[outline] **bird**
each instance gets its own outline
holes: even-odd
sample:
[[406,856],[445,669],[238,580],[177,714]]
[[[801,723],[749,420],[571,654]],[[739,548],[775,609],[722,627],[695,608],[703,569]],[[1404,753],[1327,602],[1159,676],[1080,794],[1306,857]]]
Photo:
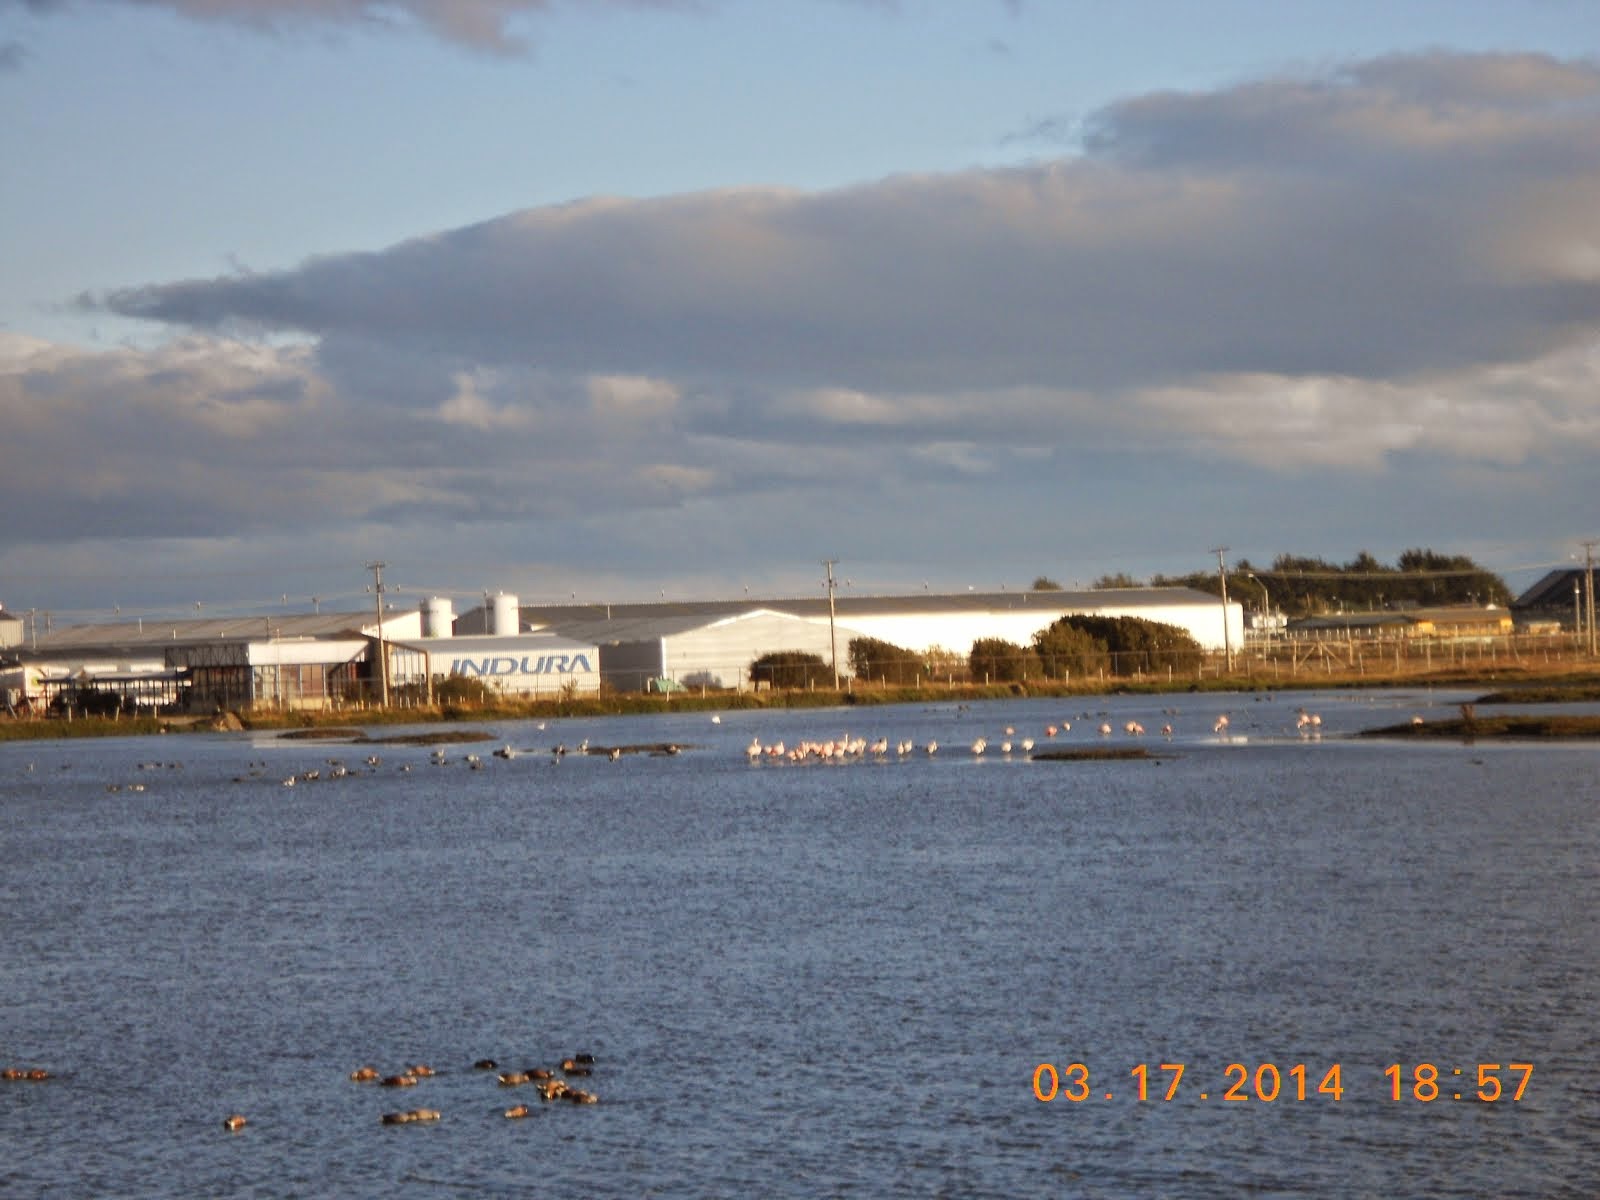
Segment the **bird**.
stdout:
[[721,724],[721,719],[720,715],[713,714],[711,718],[711,724]]
[[237,1131],[243,1128],[247,1123],[247,1119],[242,1115],[235,1113],[224,1118],[223,1123],[224,1128],[230,1131]]

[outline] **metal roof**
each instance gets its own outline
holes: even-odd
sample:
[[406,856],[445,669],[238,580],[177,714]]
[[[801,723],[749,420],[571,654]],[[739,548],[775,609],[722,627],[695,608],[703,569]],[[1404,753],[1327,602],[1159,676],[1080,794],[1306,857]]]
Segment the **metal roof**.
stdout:
[[149,649],[178,644],[305,638],[362,637],[367,626],[375,624],[374,613],[330,613],[235,617],[217,617],[63,626],[37,638],[37,651],[42,654],[88,650],[101,651]]
[[[1161,608],[1179,604],[1218,604],[1218,596],[1188,587],[1147,587],[1069,591],[1033,590],[863,596],[836,590],[833,610],[840,621],[852,616],[911,615],[957,612],[999,612],[1038,609],[1050,611],[1110,608]],[[709,620],[746,614],[759,610],[807,618],[826,617],[830,611],[827,596],[812,597],[654,602],[633,604],[525,605],[519,607],[522,621],[569,630],[580,628],[593,630],[622,621],[663,621],[679,618],[691,621],[682,628],[695,628]],[[477,608],[470,615],[482,614]]]
[[1532,585],[1512,602],[1512,609],[1542,608],[1547,607],[1570,611],[1573,605],[1574,590],[1587,595],[1585,584],[1586,572],[1584,567],[1553,569]]
[[[659,617],[626,615],[615,615],[610,619],[559,620],[551,624],[549,631],[588,642],[596,646],[657,640],[740,620],[767,616],[792,621],[806,619],[801,615],[762,608],[748,609],[742,607],[736,611],[728,613],[677,614]],[[819,616],[826,617],[826,605]]]

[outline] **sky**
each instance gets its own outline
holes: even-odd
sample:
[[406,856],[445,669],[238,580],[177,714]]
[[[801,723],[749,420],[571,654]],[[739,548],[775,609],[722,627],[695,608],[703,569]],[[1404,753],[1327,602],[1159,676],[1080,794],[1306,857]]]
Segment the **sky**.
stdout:
[[1580,554],[1600,523],[1600,0],[1214,0],[1208,3],[960,0],[0,0],[0,604],[76,621],[140,614],[360,608],[379,560],[393,606],[504,589],[539,603],[819,595],[827,559],[857,593],[1023,589],[1041,574],[1072,588],[1115,573],[1143,579],[1292,554],[1391,561],[1413,546],[1471,556],[1518,588]]

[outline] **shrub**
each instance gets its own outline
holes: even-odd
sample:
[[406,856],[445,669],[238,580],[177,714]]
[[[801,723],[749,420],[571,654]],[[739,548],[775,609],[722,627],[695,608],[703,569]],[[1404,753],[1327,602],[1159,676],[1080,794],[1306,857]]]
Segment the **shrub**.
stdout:
[[1113,655],[1113,669],[1121,673],[1133,670],[1151,671],[1166,667],[1190,668],[1204,652],[1192,636],[1178,626],[1134,617],[1115,617],[1084,615],[1071,615],[1062,618],[1036,636],[1034,644],[1060,645],[1065,655],[1074,646],[1086,646],[1085,638],[1100,645],[1103,652]]
[[1109,647],[1104,640],[1081,628],[1072,624],[1070,617],[1058,621],[1035,634],[1033,646],[1044,675],[1052,679],[1082,677],[1105,665]]
[[987,638],[974,641],[969,658],[970,671],[973,682],[1015,682],[1024,680],[1031,675],[1036,677],[1041,673],[1038,659],[1033,650],[998,638]]
[[848,660],[854,676],[869,682],[897,685],[916,684],[928,674],[927,665],[921,656],[908,649],[874,638],[858,637],[850,640],[848,647]]
[[436,702],[442,705],[487,705],[493,698],[488,687],[481,679],[469,676],[449,675],[437,680],[434,691]]
[[750,678],[757,683],[767,683],[775,689],[801,689],[818,685],[831,688],[833,681],[832,669],[817,655],[801,651],[778,651],[762,655],[750,664]]

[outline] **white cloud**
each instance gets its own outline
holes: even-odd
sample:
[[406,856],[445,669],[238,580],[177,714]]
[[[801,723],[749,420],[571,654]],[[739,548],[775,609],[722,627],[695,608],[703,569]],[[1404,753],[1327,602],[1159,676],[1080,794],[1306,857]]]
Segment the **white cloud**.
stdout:
[[[983,528],[986,550],[1037,553],[1041,535],[1017,511],[1073,512],[1105,498],[1120,528],[1206,546],[1218,522],[1268,522],[1246,485],[1323,488],[1325,520],[1359,520],[1361,505],[1426,521],[1548,522],[1524,504],[1595,494],[1600,390],[1590,346],[1600,315],[1600,67],[1538,58],[1420,55],[1202,93],[1137,97],[1095,116],[1084,155],[1027,167],[899,177],[824,193],[745,187],[654,199],[595,198],[429,234],[374,253],[323,256],[281,273],[145,284],[89,303],[166,325],[174,340],[153,350],[91,353],[0,335],[0,505],[39,513],[32,529],[5,538],[253,534],[290,520],[302,529],[489,529],[530,560],[595,559],[617,546],[667,562],[679,522],[717,510],[718,542],[679,546],[683,571],[771,561],[774,531],[824,529],[823,553],[904,555],[904,527],[955,540]],[[1233,464],[1232,508],[1172,499],[1211,480],[1218,460]],[[301,339],[295,346],[238,342],[218,334],[247,328]]]
[[[40,11],[94,3],[114,7],[134,6],[167,9],[192,19],[228,22],[274,32],[326,26],[352,26],[379,29],[421,28],[436,37],[476,49],[498,53],[517,53],[526,49],[526,42],[513,28],[520,18],[543,15],[552,7],[551,0],[20,0]],[[695,0],[587,0],[598,6],[631,5],[642,8],[695,8]],[[586,0],[565,0],[569,5]]]

